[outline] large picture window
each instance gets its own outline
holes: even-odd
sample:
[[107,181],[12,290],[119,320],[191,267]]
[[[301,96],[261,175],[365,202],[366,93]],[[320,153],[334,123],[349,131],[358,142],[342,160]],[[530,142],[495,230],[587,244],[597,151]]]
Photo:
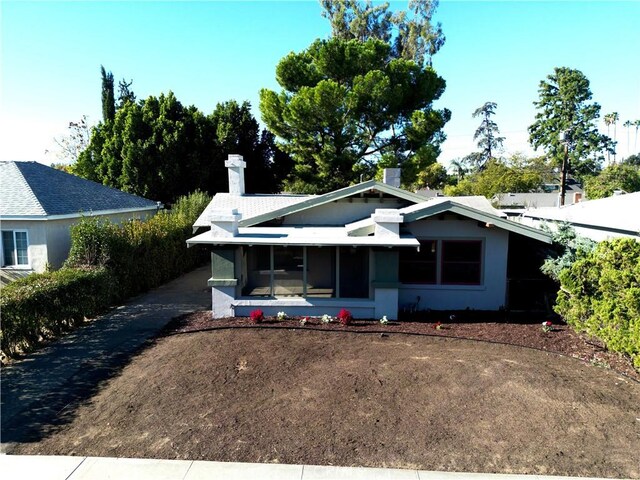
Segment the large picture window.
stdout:
[[2,266],[29,266],[28,251],[28,239],[26,231],[21,231],[3,230],[1,235],[2,241]]
[[483,242],[479,240],[433,240],[420,240],[420,251],[412,249],[404,249],[400,250],[399,278],[401,283],[408,284],[474,285],[480,285],[482,281]]
[[369,248],[340,247],[262,246],[244,248],[244,259],[246,267],[245,275],[246,281],[242,289],[242,296],[253,296],[286,297],[295,296],[325,298],[369,298]]

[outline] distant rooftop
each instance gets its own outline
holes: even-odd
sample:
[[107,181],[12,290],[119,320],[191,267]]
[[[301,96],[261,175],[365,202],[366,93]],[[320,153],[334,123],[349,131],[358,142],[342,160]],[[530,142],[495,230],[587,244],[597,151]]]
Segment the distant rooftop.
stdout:
[[158,207],[156,202],[87,180],[35,162],[0,161],[0,217],[43,217],[118,210],[128,211],[137,210],[150,210]]

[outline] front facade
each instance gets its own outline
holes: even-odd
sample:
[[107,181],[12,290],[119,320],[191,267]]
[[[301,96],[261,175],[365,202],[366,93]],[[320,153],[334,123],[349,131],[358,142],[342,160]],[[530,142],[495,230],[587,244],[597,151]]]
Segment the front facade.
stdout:
[[49,268],[59,268],[66,259],[71,246],[70,227],[78,222],[85,216],[99,216],[117,224],[135,218],[143,219],[156,213],[159,206],[154,202],[77,177],[34,162],[0,162],[0,186],[1,190],[0,205],[0,262],[2,278],[5,282],[33,272],[42,272]]
[[507,295],[507,266],[510,234],[523,235],[542,242],[550,242],[548,234],[507,220],[482,197],[437,198],[429,200],[386,183],[369,181],[320,196],[265,195],[246,195],[241,185],[244,163],[241,157],[229,156],[231,193],[217,195],[193,227],[209,229],[188,241],[190,245],[200,244],[209,245],[212,251],[212,276],[209,281],[212,291],[213,317],[248,316],[252,310],[260,309],[269,316],[283,310],[289,315],[335,315],[344,307],[357,318],[397,318],[401,310],[496,310],[505,306]]

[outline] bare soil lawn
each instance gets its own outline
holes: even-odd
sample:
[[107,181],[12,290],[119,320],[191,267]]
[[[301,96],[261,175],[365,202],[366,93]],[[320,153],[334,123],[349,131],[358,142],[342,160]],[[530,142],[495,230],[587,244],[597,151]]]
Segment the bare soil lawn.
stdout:
[[[437,470],[640,478],[640,384],[631,378],[583,361],[535,349],[446,337],[405,334],[393,326],[381,327],[387,334],[365,332],[375,326],[363,324],[358,332],[320,331],[303,328],[228,328],[179,334],[172,333],[203,328],[204,314],[195,314],[173,324],[166,334],[140,353],[86,403],[72,408],[70,422],[35,443],[18,445],[12,453],[110,456],[412,468]],[[242,320],[229,321],[227,326],[249,324]]]

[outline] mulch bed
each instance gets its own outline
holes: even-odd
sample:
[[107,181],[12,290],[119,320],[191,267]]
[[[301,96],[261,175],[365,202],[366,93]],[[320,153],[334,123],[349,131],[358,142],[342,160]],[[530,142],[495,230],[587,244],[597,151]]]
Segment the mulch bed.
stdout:
[[163,330],[162,335],[168,335],[219,329],[240,328],[275,328],[321,330],[378,333],[382,335],[394,333],[460,338],[521,346],[551,352],[581,360],[586,363],[613,370],[640,382],[640,372],[636,371],[629,357],[613,352],[607,351],[599,340],[577,333],[570,327],[563,323],[554,323],[550,332],[543,332],[542,322],[505,320],[497,322],[467,319],[463,312],[452,316],[445,321],[443,316],[434,317],[434,321],[391,321],[385,325],[376,320],[354,320],[347,327],[335,321],[326,324],[316,317],[305,317],[306,323],[301,326],[302,317],[294,317],[283,320],[267,317],[260,324],[254,324],[249,317],[237,317],[213,320],[209,310],[195,312],[175,318]]

